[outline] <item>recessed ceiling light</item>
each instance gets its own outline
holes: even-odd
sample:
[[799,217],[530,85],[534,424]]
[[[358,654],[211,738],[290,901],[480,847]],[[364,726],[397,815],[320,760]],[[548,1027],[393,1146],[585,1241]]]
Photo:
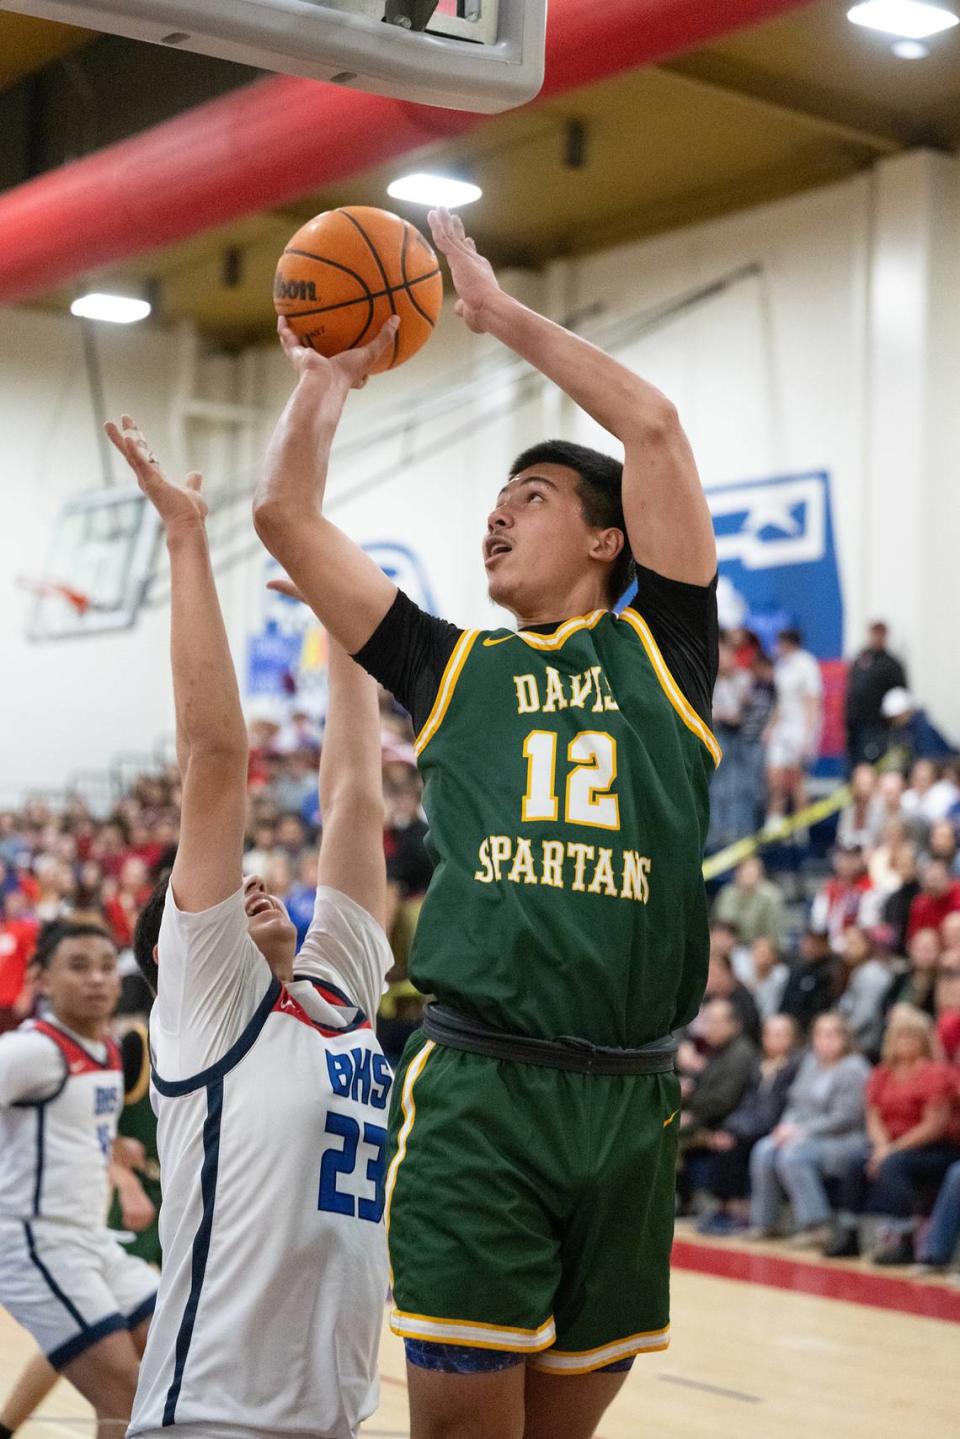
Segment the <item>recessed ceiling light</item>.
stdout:
[[481,197],[482,191],[479,186],[453,177],[426,173],[415,173],[398,179],[388,186],[387,194],[393,198],[405,200],[412,203],[430,206],[441,206],[452,209],[474,202]]
[[852,23],[906,39],[919,40],[952,28],[960,22],[957,15],[943,6],[916,0],[866,0],[848,10],[847,17]]
[[917,60],[925,58],[930,54],[929,47],[915,40],[898,40],[891,46],[892,53],[899,58],[906,60]]
[[151,305],[146,301],[138,298],[95,292],[77,298],[71,305],[71,313],[75,316],[114,323],[127,324],[142,320],[151,313]]

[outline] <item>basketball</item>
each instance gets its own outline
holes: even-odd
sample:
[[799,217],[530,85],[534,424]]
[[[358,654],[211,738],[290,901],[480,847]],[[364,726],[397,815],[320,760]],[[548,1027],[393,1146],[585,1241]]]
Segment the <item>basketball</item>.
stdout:
[[443,283],[436,253],[415,227],[389,211],[367,206],[350,206],[328,211],[313,218],[293,235],[279,260],[274,281],[274,303],[278,315],[286,317],[300,340],[328,358],[371,341],[391,315],[400,315],[401,323],[392,344],[374,367],[374,372],[386,371],[407,361],[429,340],[442,304]]

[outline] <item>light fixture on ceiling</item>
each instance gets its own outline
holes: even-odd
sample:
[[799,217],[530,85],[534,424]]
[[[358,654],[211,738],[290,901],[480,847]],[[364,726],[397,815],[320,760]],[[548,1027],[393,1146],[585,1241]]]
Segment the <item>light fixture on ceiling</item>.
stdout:
[[919,0],[865,0],[847,11],[847,17],[852,23],[909,40],[921,40],[949,29],[960,23],[958,16],[944,6]]
[[419,172],[395,179],[388,187],[387,193],[390,197],[425,206],[440,206],[453,209],[475,202],[482,196],[482,189],[473,183],[448,175]]
[[891,47],[892,53],[900,59],[909,60],[919,60],[927,57],[930,53],[929,47],[918,41],[912,40],[900,40],[893,43]]
[[73,315],[78,317],[121,324],[130,324],[144,319],[152,312],[150,303],[140,298],[96,292],[92,292],[79,297],[73,301],[70,308]]

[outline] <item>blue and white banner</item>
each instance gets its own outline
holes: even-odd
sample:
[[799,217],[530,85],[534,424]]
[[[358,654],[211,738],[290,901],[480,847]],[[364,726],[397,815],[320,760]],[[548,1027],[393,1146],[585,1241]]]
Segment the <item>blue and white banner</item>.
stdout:
[[[325,713],[327,645],[324,629],[308,607],[266,587],[268,581],[284,575],[277,562],[266,556],[263,574],[263,603],[261,628],[247,639],[246,693],[248,697],[273,697],[279,700],[296,698],[297,706],[320,718]],[[425,565],[413,549],[399,542],[383,540],[363,544],[363,548],[388,576],[422,608],[436,614],[434,594]]]

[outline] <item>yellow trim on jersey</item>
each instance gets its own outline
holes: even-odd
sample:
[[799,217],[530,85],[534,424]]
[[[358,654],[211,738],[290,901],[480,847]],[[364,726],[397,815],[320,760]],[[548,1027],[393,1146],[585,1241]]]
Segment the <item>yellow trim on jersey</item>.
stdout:
[[586,1351],[560,1351],[553,1349],[531,1361],[532,1367],[548,1372],[576,1375],[585,1374],[641,1353],[661,1352],[669,1347],[669,1326],[662,1329],[641,1333]]
[[511,639],[519,639],[531,647],[543,650],[555,650],[561,648],[572,635],[581,630],[594,628],[604,616],[611,612],[604,610],[596,610],[584,616],[573,617],[565,622],[551,635],[542,635],[522,630],[507,635],[487,637],[484,641],[484,647],[492,647],[503,643]]
[[646,622],[637,611],[627,606],[619,617],[629,624],[640,639],[662,687],[672,705],[688,729],[702,741],[710,753],[716,766],[721,762],[722,751],[716,738],[685,697],[674,679]]
[[454,1343],[459,1346],[523,1353],[539,1353],[553,1344],[556,1336],[555,1323],[552,1316],[536,1329],[532,1330],[475,1321],[455,1320],[409,1313],[395,1309],[389,1318],[392,1332],[404,1338]]
[[147,1029],[143,1024],[136,1022],[131,1026],[131,1030],[137,1033],[140,1037],[142,1049],[142,1056],[140,1072],[134,1084],[124,1097],[125,1106],[131,1106],[141,1101],[148,1091],[150,1075],[149,1039]]
[[446,665],[434,704],[428,717],[415,742],[415,752],[419,756],[439,729],[453,696],[456,685],[473,645],[481,632],[477,630],[466,630],[461,635]]
[[416,1118],[416,1106],[413,1093],[414,1086],[436,1044],[433,1040],[428,1040],[421,1051],[412,1062],[405,1077],[402,1096],[402,1110],[404,1118],[398,1137],[398,1146],[387,1175],[385,1201],[385,1227],[389,1235],[391,1207],[394,1189],[399,1168],[406,1154],[408,1141]]

